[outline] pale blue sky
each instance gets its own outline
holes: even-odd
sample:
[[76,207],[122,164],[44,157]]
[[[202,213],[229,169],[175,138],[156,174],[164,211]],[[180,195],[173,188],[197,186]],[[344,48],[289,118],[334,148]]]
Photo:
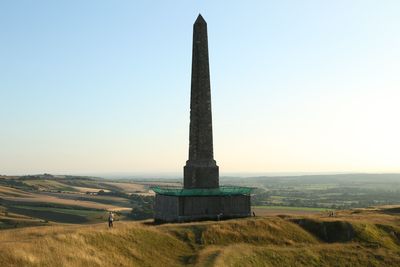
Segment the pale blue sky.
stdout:
[[274,1],[61,1],[0,1],[0,174],[27,173],[84,173],[139,172],[144,173],[181,172],[188,153],[190,78],[192,23],[201,12],[208,23],[213,108],[215,157],[222,173],[237,172],[319,172],[323,171],[400,172],[400,74],[400,2],[396,0]]

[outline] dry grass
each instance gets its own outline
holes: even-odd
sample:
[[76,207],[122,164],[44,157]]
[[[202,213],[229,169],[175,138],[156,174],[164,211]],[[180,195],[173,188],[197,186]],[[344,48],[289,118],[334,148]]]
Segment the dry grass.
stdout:
[[100,209],[116,211],[126,210],[130,210],[130,208],[122,207],[114,205],[108,204],[98,203],[90,201],[86,201],[69,199],[58,198],[53,196],[32,193],[27,197],[3,197],[3,199],[16,202],[27,203],[52,203],[64,205],[80,206],[80,207],[96,209]]
[[4,186],[0,186],[0,197],[31,197],[32,195],[33,194],[24,191],[9,187]]
[[[400,238],[399,217],[394,215],[385,215],[378,212],[366,211],[352,214],[351,211],[340,214],[335,218],[327,218],[317,215],[302,217],[270,217],[242,219],[218,222],[203,222],[154,226],[146,223],[124,222],[116,222],[116,228],[109,230],[104,223],[88,226],[74,226],[70,225],[46,227],[35,227],[16,230],[3,230],[0,236],[0,266],[182,266],[186,265],[195,266],[400,266]],[[337,238],[330,239],[325,237],[336,236]],[[346,236],[343,240],[343,234],[352,233]]]
[[316,210],[301,210],[287,209],[281,208],[283,209],[276,208],[272,209],[266,208],[256,207],[252,207],[252,211],[254,211],[257,216],[268,216],[287,215],[301,215],[318,214],[322,214],[327,212],[323,212]]
[[103,184],[111,185],[112,186],[117,188],[122,191],[126,193],[130,193],[141,192],[145,193],[148,191],[145,189],[145,185],[141,184],[134,183],[120,182],[104,182]]
[[[39,191],[33,192],[29,192],[5,186],[0,186],[0,198],[4,199],[4,200],[16,203],[21,203],[21,205],[29,205],[31,204],[36,205],[41,203],[50,204],[57,204],[71,206],[79,206],[83,208],[97,209],[115,211],[128,211],[132,208],[123,207],[127,205],[118,205],[123,202],[125,203],[129,201],[121,197],[103,196],[90,196],[83,193],[90,192],[98,192],[100,189],[89,187],[70,186],[53,180],[28,180],[23,182],[28,185],[33,186]],[[133,190],[140,190],[144,188],[144,185],[127,183],[110,183],[107,184],[117,187],[124,188],[128,191]],[[50,193],[45,191],[59,191],[57,190],[68,191],[68,193]],[[87,200],[80,200],[83,194],[86,199]],[[102,202],[96,200],[107,200],[108,202],[100,203]],[[106,189],[102,189],[106,192],[110,191]]]
[[51,180],[39,179],[37,180],[28,180],[24,181],[24,183],[30,186],[32,186],[36,188],[36,190],[43,191],[55,190],[68,191],[74,191],[74,189],[73,188],[69,186],[54,180]]
[[[95,188],[85,187],[71,186],[73,189],[80,193],[93,192],[99,192],[101,189]],[[105,192],[110,192],[110,190],[104,189],[102,189]]]
[[167,225],[158,227],[162,230],[170,233],[187,242],[202,245],[225,245],[241,243],[260,244],[265,244],[288,245],[299,243],[308,244],[317,243],[316,238],[295,224],[277,217],[267,217],[265,218],[253,218],[237,220],[223,221],[219,223],[211,222],[191,223],[176,225]]
[[93,226],[63,226],[32,228],[27,228],[19,231],[11,230],[4,231],[0,238],[0,266],[7,266],[157,266],[175,266],[182,255],[189,255],[193,252],[185,243],[151,227],[147,227],[137,223],[119,223],[118,228],[109,230],[104,224]]
[[324,244],[304,246],[289,247],[267,246],[257,246],[245,244],[239,244],[227,247],[220,251],[217,256],[214,256],[213,266],[306,266],[396,266],[399,262],[399,257],[397,253],[384,250],[373,250],[352,244],[336,244],[330,245]]

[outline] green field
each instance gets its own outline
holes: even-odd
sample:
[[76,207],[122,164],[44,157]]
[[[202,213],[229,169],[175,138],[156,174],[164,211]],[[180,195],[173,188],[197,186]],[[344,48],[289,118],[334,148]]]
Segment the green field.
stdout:
[[98,216],[105,215],[106,211],[93,210],[89,210],[85,209],[86,210],[63,208],[41,207],[27,206],[26,206],[13,206],[16,208],[22,209],[26,209],[38,211],[49,211],[62,213],[74,215],[85,216]]
[[[8,207],[8,211],[17,214],[23,215],[33,219],[36,218],[48,222],[48,221],[60,223],[88,223],[99,222],[104,221],[107,215],[106,211],[102,210],[86,209],[79,209],[79,207],[69,207],[63,208],[62,206],[54,207],[39,206],[23,205],[13,205]],[[18,226],[22,226],[21,224],[17,224]]]
[[25,184],[34,188],[37,190],[56,191],[65,191],[74,192],[77,190],[70,186],[68,186],[66,185],[57,181],[51,180],[44,180],[39,179],[37,180],[25,180],[24,182]]
[[252,204],[255,206],[280,206],[303,207],[330,209],[340,209],[363,208],[374,206],[400,204],[400,174],[338,174],[336,175],[315,175],[264,177],[248,177],[238,178],[232,177],[220,179],[222,183],[243,186],[250,186],[256,188],[253,193],[252,198]]
[[[107,211],[115,211],[119,219],[130,219],[134,220],[152,218],[152,205],[154,197],[149,194],[148,186],[142,184],[124,180],[118,181],[92,177],[41,174],[39,175],[11,176],[0,176],[0,218],[3,222],[0,228],[19,228],[41,223],[71,223],[75,224],[84,223],[94,223],[103,222],[107,216]],[[131,215],[131,208],[135,208],[135,213]],[[19,217],[14,217],[10,214],[22,215]]]

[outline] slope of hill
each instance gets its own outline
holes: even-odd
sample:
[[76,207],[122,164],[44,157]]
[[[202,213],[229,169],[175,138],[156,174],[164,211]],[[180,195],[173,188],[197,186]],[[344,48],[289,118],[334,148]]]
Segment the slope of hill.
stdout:
[[150,216],[142,212],[141,202],[145,201],[149,198],[141,195],[149,194],[149,189],[147,185],[125,181],[116,181],[92,177],[73,176],[43,174],[39,175],[13,176],[0,176],[0,229],[14,228],[55,223],[94,223],[104,221],[107,216],[106,212],[111,210],[117,212],[120,218],[132,219],[131,212],[134,207],[134,214],[141,218],[150,218]]
[[400,217],[397,212],[399,208],[389,207],[384,209],[352,210],[339,212],[334,218],[321,215],[289,217],[261,217],[215,222],[205,222],[178,224],[153,225],[149,222],[116,222],[116,228],[109,230],[104,224],[33,227],[15,230],[4,230],[0,236],[0,266],[180,266],[184,265],[199,266],[400,266]]

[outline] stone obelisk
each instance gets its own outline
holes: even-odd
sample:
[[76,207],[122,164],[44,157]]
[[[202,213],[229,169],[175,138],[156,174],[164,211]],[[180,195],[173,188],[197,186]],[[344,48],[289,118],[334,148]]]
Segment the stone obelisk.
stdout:
[[192,73],[191,82],[190,126],[189,149],[189,157],[184,168],[184,188],[219,188],[219,169],[213,156],[212,114],[211,109],[210,75],[209,70],[208,40],[207,33],[207,24],[203,17],[199,15],[194,24],[193,29]]
[[192,72],[191,89],[190,120],[189,157],[184,168],[184,188],[176,188],[156,186],[152,187],[155,193],[154,210],[154,222],[185,222],[203,220],[215,220],[246,217],[251,215],[251,188],[228,186],[219,186],[219,169],[214,159],[213,150],[212,120],[209,63],[207,29],[207,24],[200,14],[194,24],[193,36]]

